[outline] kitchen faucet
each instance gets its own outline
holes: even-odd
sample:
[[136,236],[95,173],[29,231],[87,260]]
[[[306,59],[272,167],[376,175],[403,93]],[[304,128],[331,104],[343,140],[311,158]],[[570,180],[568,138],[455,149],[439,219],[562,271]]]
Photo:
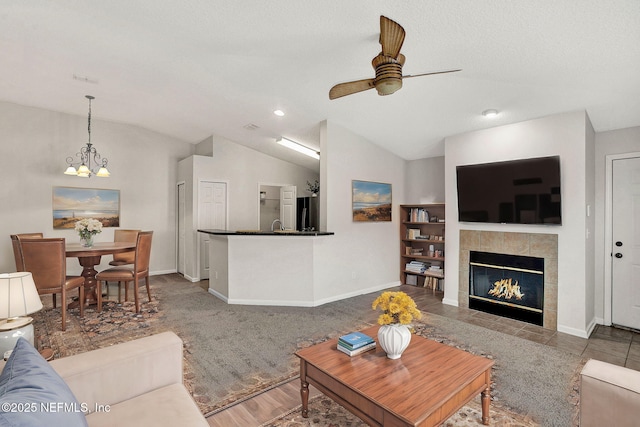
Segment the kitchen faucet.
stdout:
[[275,224],[277,221],[280,225],[280,229],[281,231],[284,230],[284,227],[280,219],[276,219],[272,222],[271,226],[271,230],[273,233]]

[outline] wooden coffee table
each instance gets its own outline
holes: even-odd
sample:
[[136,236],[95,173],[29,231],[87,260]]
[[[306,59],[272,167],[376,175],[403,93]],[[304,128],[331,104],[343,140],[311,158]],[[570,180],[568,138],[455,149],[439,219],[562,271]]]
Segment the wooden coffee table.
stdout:
[[[490,378],[493,361],[413,334],[410,344],[400,359],[390,360],[379,346],[374,350],[351,357],[337,350],[337,338],[297,351],[296,355],[300,358],[300,368],[302,411],[303,417],[308,417],[309,384],[313,385],[326,395],[369,424],[375,426],[434,426],[440,424],[477,395],[481,394],[483,424],[489,425]],[[376,339],[379,325],[361,331]]]

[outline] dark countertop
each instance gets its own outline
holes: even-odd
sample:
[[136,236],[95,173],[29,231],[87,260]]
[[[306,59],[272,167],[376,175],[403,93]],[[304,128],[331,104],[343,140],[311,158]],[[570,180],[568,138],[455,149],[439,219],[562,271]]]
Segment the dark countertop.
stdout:
[[334,232],[318,231],[297,231],[293,230],[277,231],[247,230],[238,230],[234,231],[230,230],[208,229],[199,229],[196,231],[214,235],[236,235],[243,236],[247,235],[264,236],[321,236],[334,235]]

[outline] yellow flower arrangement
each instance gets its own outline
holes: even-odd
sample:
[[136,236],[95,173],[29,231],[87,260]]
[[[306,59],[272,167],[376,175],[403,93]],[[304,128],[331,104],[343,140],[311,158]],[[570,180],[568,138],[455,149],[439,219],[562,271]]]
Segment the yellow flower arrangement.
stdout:
[[376,298],[372,304],[372,309],[376,310],[379,306],[383,313],[378,317],[378,324],[382,325],[397,324],[409,324],[414,318],[419,320],[422,316],[413,299],[404,292],[396,292],[386,291]]

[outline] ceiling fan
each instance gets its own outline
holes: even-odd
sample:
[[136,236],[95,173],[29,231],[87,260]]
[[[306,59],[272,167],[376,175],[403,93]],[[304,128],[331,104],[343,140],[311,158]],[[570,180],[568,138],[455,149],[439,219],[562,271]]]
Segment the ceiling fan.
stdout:
[[375,78],[361,80],[338,84],[331,88],[329,95],[330,100],[375,88],[380,96],[389,95],[399,90],[402,86],[402,79],[406,78],[430,75],[456,72],[462,70],[458,69],[441,71],[412,75],[402,75],[402,67],[405,62],[405,56],[399,52],[404,42],[405,35],[405,31],[403,27],[394,21],[384,16],[380,16],[380,23],[381,31],[379,41],[382,46],[382,51],[371,61],[376,74]]

